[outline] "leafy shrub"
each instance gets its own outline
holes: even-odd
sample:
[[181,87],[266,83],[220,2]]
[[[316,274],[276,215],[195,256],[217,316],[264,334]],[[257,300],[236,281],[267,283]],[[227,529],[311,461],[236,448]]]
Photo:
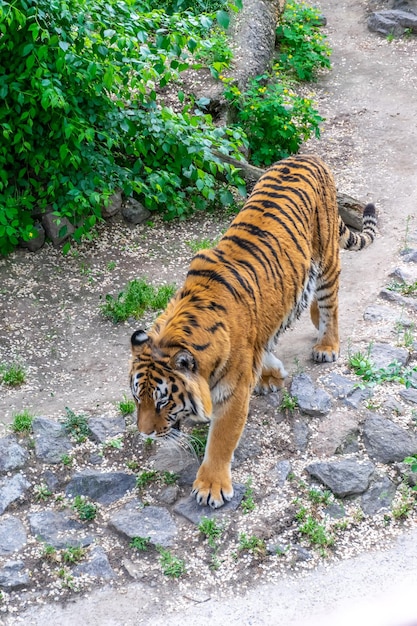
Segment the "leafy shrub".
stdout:
[[318,68],[330,68],[330,59],[331,49],[327,43],[326,38],[321,32],[323,21],[318,10],[304,3],[288,2],[285,7],[283,17],[275,32],[279,43],[279,62],[283,67],[284,71],[292,71],[297,79],[303,81],[315,81]]
[[[10,365],[0,364],[0,381],[6,385],[11,386],[19,386],[23,384],[26,380],[26,374],[24,368],[18,363],[11,363]],[[1,211],[0,213],[0,219],[1,217]]]
[[[101,208],[117,188],[128,194],[135,193],[147,207],[165,212],[168,218],[185,215],[194,209],[205,209],[229,183],[243,185],[242,180],[231,166],[222,164],[212,156],[211,147],[237,155],[243,140],[241,132],[215,128],[209,116],[187,111],[177,114],[163,106],[157,106],[157,92],[189,65],[201,47],[201,41],[208,38],[213,19],[203,14],[195,17],[190,13],[168,15],[159,9],[145,10],[135,2],[120,0],[69,0],[65,4],[54,0],[3,0],[0,6],[0,64],[3,70],[0,76],[0,94],[3,104],[0,110],[0,206],[0,252],[7,255],[21,239],[28,240],[36,235],[35,221],[47,208],[53,211],[58,220],[66,216],[76,227],[74,237],[77,241],[89,234],[101,216]],[[219,183],[215,175],[221,171],[228,183]],[[223,193],[219,201],[227,201],[228,195]]]
[[164,285],[158,288],[152,287],[144,279],[130,281],[125,288],[116,298],[107,293],[105,301],[100,308],[103,315],[109,318],[115,323],[124,321],[130,317],[137,319],[141,317],[146,309],[159,310],[164,309],[168,302],[175,292],[176,288],[172,285]]
[[33,416],[29,413],[28,409],[23,411],[24,412],[14,415],[13,420],[11,427],[12,431],[16,433],[23,433],[27,434],[31,431],[32,427]]

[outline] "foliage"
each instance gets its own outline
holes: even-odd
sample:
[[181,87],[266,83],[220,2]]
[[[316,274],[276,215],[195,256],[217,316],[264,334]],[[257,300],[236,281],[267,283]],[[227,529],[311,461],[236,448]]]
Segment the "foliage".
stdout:
[[97,514],[97,506],[90,502],[88,502],[86,498],[82,496],[77,496],[74,498],[73,509],[77,511],[79,516],[80,520],[85,521],[90,521],[94,520]]
[[42,484],[35,485],[34,488],[34,496],[36,501],[44,501],[48,499],[52,494],[52,492],[49,488],[45,483],[40,483]]
[[24,412],[14,415],[13,420],[11,425],[11,429],[16,433],[23,433],[27,434],[31,431],[32,427],[33,416],[29,413],[28,409],[23,411]]
[[[411,468],[411,469],[413,472],[417,472],[417,455],[413,455],[415,456],[411,456],[404,459],[405,463],[406,463],[410,464]],[[417,491],[417,485],[415,485],[412,489],[415,491]]]
[[164,575],[173,578],[178,578],[182,576],[186,571],[185,562],[181,559],[172,554],[169,550],[165,549],[161,546],[157,546],[157,549],[160,555],[160,562]]
[[126,416],[134,412],[135,408],[135,404],[134,400],[127,398],[126,394],[124,394],[123,399],[118,404],[118,408],[120,412],[123,416]]
[[323,525],[318,522],[313,516],[307,515],[305,519],[304,523],[299,526],[299,531],[301,534],[306,536],[312,545],[323,547],[331,547],[334,543],[334,538],[330,535],[326,533],[326,530]]
[[[10,386],[19,386],[26,381],[26,374],[24,368],[20,364],[16,363],[11,363],[10,365],[0,364],[0,381],[4,384]],[[1,210],[0,212],[0,223],[1,221]]]
[[90,429],[88,425],[88,419],[85,415],[77,414],[69,408],[65,406],[66,417],[63,421],[64,430],[71,435],[76,439],[77,443],[83,443],[88,437],[91,433]]
[[198,526],[198,530],[206,537],[207,537],[209,546],[213,549],[215,549],[220,538],[223,532],[223,528],[214,518],[203,517],[200,522]]
[[82,560],[85,556],[86,551],[85,548],[79,546],[75,547],[70,546],[62,551],[62,558],[63,562],[69,564],[73,564],[78,562]]
[[232,85],[226,89],[225,96],[236,107],[238,127],[247,135],[249,142],[251,159],[255,165],[268,166],[274,162],[297,152],[302,142],[307,140],[313,135],[320,137],[319,124],[323,119],[315,109],[311,100],[297,95],[286,78],[275,69],[274,75],[264,74],[256,77],[249,82],[247,90],[242,93],[238,87]]
[[[1,139],[0,162],[0,252],[7,255],[21,239],[28,240],[36,236],[35,217],[51,208],[59,223],[66,216],[75,226],[74,239],[89,237],[101,215],[101,209],[115,190],[121,189],[128,195],[134,193],[148,208],[164,212],[167,218],[182,217],[196,209],[205,209],[216,199],[226,203],[230,197],[225,193],[229,184],[243,185],[242,180],[231,166],[222,163],[212,155],[212,147],[237,156],[244,140],[240,131],[214,127],[210,116],[188,109],[175,113],[158,102],[159,91],[195,62],[195,55],[205,52],[203,42],[209,39],[215,17],[202,13],[168,13],[133,0],[69,0],[65,4],[54,0],[2,0],[0,6],[1,64],[0,93],[3,103],[0,113]],[[221,8],[216,20],[224,25],[225,11]],[[217,182],[217,172],[223,172],[226,182]]]
[[292,2],[287,4],[280,24],[277,30],[277,35],[280,41],[280,53],[278,62],[274,66],[272,72],[257,76],[249,82],[246,91],[241,92],[237,86],[230,83],[225,91],[225,97],[235,106],[237,117],[237,125],[248,137],[251,159],[255,165],[269,166],[274,162],[298,151],[301,144],[312,136],[320,137],[319,125],[324,120],[318,113],[311,99],[300,96],[294,91],[294,80],[307,81],[314,80],[318,67],[330,67],[330,49],[319,29],[323,25],[317,10],[306,5]]
[[285,388],[282,392],[281,401],[279,406],[279,410],[284,413],[288,412],[292,413],[296,409],[298,405],[298,400],[296,396],[292,396]]
[[149,484],[154,481],[158,478],[158,474],[157,471],[153,470],[147,470],[149,471],[144,471],[139,474],[136,479],[136,486],[138,489],[142,489]]
[[249,537],[244,533],[239,534],[239,551],[247,551],[251,552],[255,556],[264,556],[266,553],[266,546],[264,540],[259,538],[254,535]]
[[106,317],[110,318],[115,324],[126,320],[130,317],[138,319],[142,316],[146,309],[159,310],[164,309],[168,302],[175,292],[176,288],[172,285],[164,285],[158,288],[148,284],[144,279],[139,280],[135,279],[128,283],[126,287],[116,298],[109,294],[106,295],[105,301],[100,307],[102,314]]
[[148,548],[150,541],[150,537],[142,537],[136,536],[138,537],[133,537],[129,545],[133,548],[140,551],[146,551]]
[[252,478],[248,478],[245,484],[245,489],[241,503],[241,507],[244,513],[247,514],[255,509],[255,502],[253,496],[254,491],[252,485]]
[[417,281],[412,282],[414,283],[410,283],[404,282],[403,283],[395,282],[391,283],[387,288],[389,290],[399,292],[401,295],[414,297],[417,296]]
[[192,429],[190,436],[190,441],[191,445],[194,450],[197,457],[203,457],[204,455],[208,437],[209,429],[209,424],[199,424]]
[[330,68],[330,58],[331,50],[327,43],[326,38],[321,32],[323,20],[316,8],[309,6],[304,2],[287,2],[281,22],[278,26],[276,33],[279,44],[279,62],[287,71],[291,70],[299,81],[315,81],[318,68]]
[[392,362],[386,368],[377,368],[369,357],[358,351],[349,357],[349,366],[364,382],[372,385],[377,384],[381,384],[385,382],[394,382],[402,384],[408,388],[417,386],[415,375],[417,371],[417,367],[406,367],[396,361]]

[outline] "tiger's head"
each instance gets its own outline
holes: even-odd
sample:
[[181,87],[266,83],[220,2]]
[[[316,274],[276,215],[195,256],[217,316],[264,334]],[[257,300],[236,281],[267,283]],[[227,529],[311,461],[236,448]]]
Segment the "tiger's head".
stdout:
[[200,374],[195,357],[187,349],[179,347],[165,347],[158,344],[154,337],[139,329],[131,336],[130,386],[137,408],[137,424],[140,433],[149,436],[163,437],[169,435],[173,427],[177,427],[182,419],[189,417],[198,422],[209,422],[212,410],[212,404],[208,384]]

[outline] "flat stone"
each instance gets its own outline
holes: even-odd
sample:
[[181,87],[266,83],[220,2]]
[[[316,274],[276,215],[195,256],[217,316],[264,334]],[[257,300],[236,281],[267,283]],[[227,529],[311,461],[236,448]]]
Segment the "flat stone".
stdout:
[[126,493],[134,488],[136,484],[136,479],[135,475],[121,472],[111,472],[105,473],[87,469],[74,475],[67,487],[65,492],[67,496],[72,497],[79,495],[87,497],[102,504],[109,504],[123,497]]
[[377,368],[385,368],[389,365],[395,362],[398,362],[403,365],[407,365],[409,358],[409,351],[404,348],[396,347],[386,343],[375,343],[371,345],[370,356],[370,360],[374,363]]
[[46,213],[42,219],[42,226],[44,227],[46,234],[52,242],[52,244],[56,247],[60,245],[70,237],[75,231],[74,227],[66,217],[59,217],[50,213]]
[[397,9],[398,10],[383,10],[372,13],[368,19],[368,29],[384,36],[392,35],[395,37],[400,37],[408,30],[417,32],[417,16],[414,12]]
[[110,580],[115,577],[115,573],[111,567],[106,553],[100,545],[93,547],[89,556],[88,560],[79,564],[73,568],[72,572],[74,576],[79,576],[86,575],[105,580]]
[[123,197],[121,191],[117,191],[110,197],[107,204],[102,207],[102,216],[106,219],[111,217],[119,212],[122,206],[122,201]]
[[363,429],[364,442],[369,456],[377,461],[384,463],[389,463],[397,461],[402,461],[405,457],[413,455],[417,453],[417,435],[408,431],[386,418],[372,413],[365,421]]
[[281,487],[284,485],[288,477],[292,470],[292,466],[289,460],[282,460],[276,464],[274,471],[274,475],[276,476],[277,480],[277,485]]
[[327,377],[323,381],[333,397],[343,401],[343,405],[357,409],[362,402],[372,396],[372,390],[369,388],[361,389],[357,387],[357,381],[354,381],[346,377],[336,373],[332,373]]
[[24,466],[28,458],[28,451],[18,443],[16,437],[10,435],[0,439],[0,472],[5,472],[20,469]]
[[353,459],[344,459],[344,460],[332,462],[318,462],[307,465],[306,470],[312,477],[317,479],[329,488],[336,497],[345,497],[351,495],[363,493],[368,488],[371,476],[374,470],[374,466],[371,462],[367,461],[361,463]]
[[144,222],[150,218],[151,214],[140,202],[135,199],[130,197],[122,208],[122,214],[125,220],[128,222],[136,225]]
[[27,587],[30,583],[30,579],[29,575],[25,570],[25,563],[22,561],[15,560],[17,561],[7,561],[0,570],[0,589],[2,589],[9,592]]
[[365,514],[370,515],[374,515],[378,513],[382,510],[386,510],[389,511],[396,492],[396,485],[386,476],[372,482],[367,491],[362,495],[361,502],[361,507]]
[[165,508],[153,506],[144,506],[137,500],[133,500],[117,512],[112,514],[109,521],[109,526],[128,539],[133,539],[134,537],[149,538],[150,543],[154,545],[160,545],[164,547],[170,547],[175,539],[177,532],[177,528],[175,523],[169,512]]
[[306,374],[302,373],[295,376],[293,379],[291,386],[291,395],[297,398],[299,410],[311,416],[321,416],[325,415],[330,411],[331,405],[331,399],[329,394],[322,389],[315,386],[311,378]]
[[347,447],[352,450],[351,444],[358,441],[359,429],[359,425],[357,416],[351,413],[343,412],[334,412],[319,423],[316,437],[312,442],[312,449],[313,453],[319,456],[332,456],[337,453],[343,453]]
[[0,515],[2,515],[8,507],[9,505],[18,500],[24,495],[31,485],[31,484],[20,472],[11,477],[7,477],[0,481]]
[[293,438],[295,448],[299,451],[304,452],[307,448],[311,431],[307,419],[303,416],[298,415],[290,418],[290,422]]
[[0,556],[9,555],[16,551],[20,550],[27,542],[27,535],[24,527],[21,521],[15,517],[9,516],[11,517],[0,518]]
[[393,302],[399,305],[412,311],[417,311],[417,298],[408,297],[401,294],[395,291],[387,289],[382,289],[379,295],[383,299],[390,302]]
[[58,549],[69,547],[85,547],[93,543],[94,537],[86,532],[88,529],[85,525],[71,516],[72,512],[66,511],[60,511],[47,510],[29,514],[28,519],[32,535],[41,541]]
[[97,443],[102,443],[119,435],[123,434],[126,430],[126,422],[124,417],[120,416],[114,417],[92,417],[87,421],[91,432],[91,439]]
[[59,463],[64,455],[68,454],[73,446],[62,424],[50,419],[41,417],[36,417],[32,422],[32,429],[34,434],[35,448],[35,453],[38,458],[48,463]]
[[400,390],[399,395],[400,395],[402,399],[411,404],[417,404],[417,389],[414,389],[410,388],[408,389],[404,389]]
[[45,230],[40,223],[34,223],[32,232],[34,236],[27,240],[20,239],[19,246],[28,250],[31,252],[35,252],[42,248],[45,242],[46,236]]
[[[394,322],[398,320],[398,313],[394,308],[394,310],[388,306],[375,304],[367,307],[364,313],[364,320],[369,321],[373,323],[378,322]],[[401,317],[401,322],[406,326],[405,321]],[[408,319],[409,323],[412,322]]]
[[233,498],[218,509],[213,509],[208,506],[202,506],[198,504],[194,496],[189,496],[180,500],[174,508],[174,512],[180,515],[196,525],[200,523],[201,519],[205,517],[210,518],[220,517],[226,513],[236,510],[240,505],[246,490],[245,485],[239,484],[233,484],[234,492]]

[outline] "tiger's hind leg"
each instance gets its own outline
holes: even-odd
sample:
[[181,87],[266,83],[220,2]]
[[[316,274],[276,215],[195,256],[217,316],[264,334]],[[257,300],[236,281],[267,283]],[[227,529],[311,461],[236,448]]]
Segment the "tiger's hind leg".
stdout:
[[312,303],[310,310],[311,319],[319,332],[317,344],[313,348],[312,356],[314,361],[319,362],[332,362],[337,360],[339,353],[338,310],[339,263],[335,263],[332,271],[322,275],[318,280],[317,287],[316,296]]
[[276,391],[284,386],[284,380],[288,375],[281,361],[271,352],[265,351],[262,364],[262,372],[255,388],[255,393],[262,394],[262,395],[272,391]]

